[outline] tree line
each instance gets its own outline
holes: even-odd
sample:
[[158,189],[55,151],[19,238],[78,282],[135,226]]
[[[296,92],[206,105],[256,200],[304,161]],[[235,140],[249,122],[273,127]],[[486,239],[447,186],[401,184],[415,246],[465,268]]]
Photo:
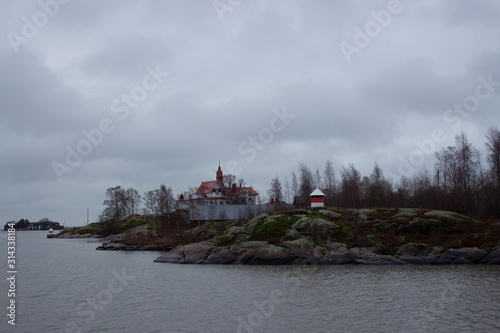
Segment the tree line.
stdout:
[[[406,207],[448,210],[467,215],[485,218],[500,218],[500,131],[495,127],[490,127],[486,134],[486,164],[480,152],[470,143],[465,132],[455,135],[455,144],[435,152],[435,165],[432,171],[424,169],[412,177],[403,176],[397,182],[385,176],[382,169],[376,164],[369,176],[363,176],[353,164],[340,167],[338,177],[331,161],[327,160],[322,172],[318,169],[313,173],[305,163],[301,162],[297,173],[292,171],[290,179],[285,175],[283,183],[278,175],[272,179],[267,195],[276,202],[293,203],[304,206],[309,203],[309,195],[317,186],[325,193],[325,205],[329,207],[359,208]],[[175,200],[172,189],[163,184],[157,189],[148,191],[141,195],[133,188],[126,189],[119,186],[111,187],[106,190],[106,198],[103,203],[104,208],[98,219],[102,221],[141,214],[150,215],[163,215],[175,210]],[[224,179],[225,186],[230,187],[236,180],[235,175],[225,174]],[[192,198],[197,189],[191,188],[183,194],[185,198]],[[238,186],[245,186],[245,180],[239,179]]]
[[55,230],[63,229],[64,227],[59,224],[59,222],[53,221],[48,218],[43,218],[36,222],[31,222],[27,219],[22,218],[18,221],[11,221],[7,222],[4,226],[4,231],[8,230],[8,224],[14,224],[14,229],[19,230],[47,230],[51,228]]
[[398,183],[387,177],[376,163],[370,175],[364,176],[351,164],[341,167],[338,180],[331,161],[327,160],[322,174],[318,168],[314,174],[305,163],[300,163],[298,173],[292,172],[291,179],[285,176],[282,184],[278,175],[273,179],[267,192],[269,199],[299,204],[305,201],[317,186],[325,193],[325,205],[329,207],[361,208],[368,207],[409,207],[448,210],[472,216],[487,218],[500,218],[500,130],[492,126],[486,133],[486,164],[484,164],[480,151],[470,143],[465,132],[455,135],[455,144],[436,152],[434,170],[430,171],[425,169],[412,177],[402,176]]
[[120,186],[111,187],[106,190],[106,198],[103,202],[104,208],[99,216],[99,220],[103,221],[136,215],[140,213],[147,215],[163,215],[173,211],[175,206],[175,201],[172,189],[163,184],[158,189],[147,191],[141,196],[136,189],[132,188],[125,189]]
[[[120,186],[111,187],[106,190],[106,198],[103,202],[104,208],[98,217],[99,221],[105,221],[119,218],[132,216],[137,214],[152,215],[164,215],[175,210],[175,199],[172,188],[163,184],[157,189],[148,191],[140,195],[136,189],[132,188],[125,189]],[[240,178],[236,184],[236,176],[231,174],[227,174],[223,176],[224,185],[229,188],[234,184],[241,187],[246,185],[245,179]],[[183,196],[187,199],[194,198],[197,189],[191,186],[188,191],[183,191]]]

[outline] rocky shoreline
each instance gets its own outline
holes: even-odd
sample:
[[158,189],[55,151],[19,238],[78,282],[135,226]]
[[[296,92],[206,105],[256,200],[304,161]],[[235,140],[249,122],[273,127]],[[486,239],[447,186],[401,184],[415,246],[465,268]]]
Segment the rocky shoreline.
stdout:
[[168,246],[153,245],[137,246],[126,245],[119,243],[103,243],[102,245],[97,247],[96,250],[107,251],[163,251],[168,251],[172,250],[172,247]]
[[457,264],[500,264],[500,246],[495,247],[490,253],[475,247],[471,248],[445,249],[441,247],[432,247],[422,243],[408,243],[398,249],[399,255],[383,255],[375,253],[373,248],[350,247],[345,244],[338,244],[338,248],[330,250],[318,246],[310,251],[303,251],[293,250],[260,242],[248,242],[228,247],[218,247],[209,241],[183,246],[179,246],[157,258],[154,262],[193,264],[239,264],[262,265],[330,265],[358,264],[373,265],[434,265]]
[[155,251],[159,252],[168,251],[172,250],[175,247],[164,245],[157,245],[153,244],[143,245],[128,245],[120,243],[121,235],[114,235],[106,237],[103,237],[99,235],[90,233],[86,234],[72,234],[69,233],[65,234],[51,234],[47,235],[47,238],[54,238],[77,239],[93,239],[97,242],[104,241],[101,245],[96,248],[96,250],[107,251]]
[[75,234],[69,233],[60,233],[58,234],[50,234],[46,236],[49,238],[69,238],[73,239],[90,238],[102,239],[103,237],[97,234],[93,234],[89,233],[85,234],[81,234],[73,233]]
[[[71,229],[57,234],[49,234],[47,238],[87,238],[103,243],[95,249],[105,251],[153,251],[166,252],[155,260],[156,262],[198,264],[300,265],[340,265],[347,264],[394,265],[500,264],[500,221],[482,221],[452,212],[408,208],[353,209],[310,209],[283,211],[260,215],[250,220],[211,222],[182,232],[184,236],[176,238],[160,236],[157,231],[162,228],[168,229],[158,217],[136,217],[112,222],[119,232],[103,237],[104,231],[110,225],[109,221]],[[181,240],[187,244],[176,246]]]
[[451,212],[414,209],[367,209],[333,210],[328,209],[291,211],[272,214],[264,214],[243,223],[230,225],[223,231],[210,238],[197,243],[178,246],[157,258],[155,262],[197,264],[239,264],[262,265],[334,265],[355,264],[378,265],[435,265],[458,264],[500,264],[500,225],[496,223],[487,223]]

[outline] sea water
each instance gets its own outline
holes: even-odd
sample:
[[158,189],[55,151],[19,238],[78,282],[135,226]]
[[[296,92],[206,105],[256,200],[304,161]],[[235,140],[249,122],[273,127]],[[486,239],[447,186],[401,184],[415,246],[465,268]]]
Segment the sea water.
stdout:
[[162,253],[149,252],[96,251],[98,241],[86,239],[47,239],[44,231],[17,231],[16,236],[16,276],[15,293],[16,315],[15,326],[8,324],[9,288],[7,258],[7,232],[0,232],[0,253],[4,278],[0,282],[1,332],[201,332],[500,332],[500,266],[282,266],[198,265],[169,264],[152,262]]

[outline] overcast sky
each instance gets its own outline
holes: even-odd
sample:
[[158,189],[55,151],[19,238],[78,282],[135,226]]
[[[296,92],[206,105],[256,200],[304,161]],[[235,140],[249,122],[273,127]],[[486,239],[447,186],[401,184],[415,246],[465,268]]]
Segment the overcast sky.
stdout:
[[316,1],[312,0],[130,1],[60,0],[22,1],[0,0],[0,121],[1,223],[26,218],[35,221],[47,217],[70,226],[85,224],[87,207],[93,221],[101,211],[106,189],[113,186],[132,187],[143,193],[166,183],[176,194],[214,178],[220,160],[223,171],[236,174],[265,196],[271,180],[278,174],[283,182],[303,162],[313,170],[323,171],[326,160],[332,160],[338,179],[340,166],[352,164],[364,175],[368,175],[377,162],[387,176],[398,182],[401,175],[409,176],[425,167],[433,169],[433,152],[454,143],[454,135],[464,130],[473,144],[484,153],[484,137],[489,126],[500,126],[500,1]]

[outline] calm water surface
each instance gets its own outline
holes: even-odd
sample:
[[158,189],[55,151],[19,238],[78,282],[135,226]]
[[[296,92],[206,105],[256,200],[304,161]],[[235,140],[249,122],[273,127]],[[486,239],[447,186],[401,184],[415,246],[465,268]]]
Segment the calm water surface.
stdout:
[[[17,232],[16,327],[7,324],[8,288],[6,277],[0,280],[0,300],[3,311],[0,332],[280,332],[500,332],[500,267],[476,266],[289,266],[217,266],[165,264],[152,262],[161,253],[153,252],[104,252],[95,250],[99,243],[71,239],[46,239],[46,232]],[[7,232],[0,232],[0,247],[2,275],[7,277]]]

